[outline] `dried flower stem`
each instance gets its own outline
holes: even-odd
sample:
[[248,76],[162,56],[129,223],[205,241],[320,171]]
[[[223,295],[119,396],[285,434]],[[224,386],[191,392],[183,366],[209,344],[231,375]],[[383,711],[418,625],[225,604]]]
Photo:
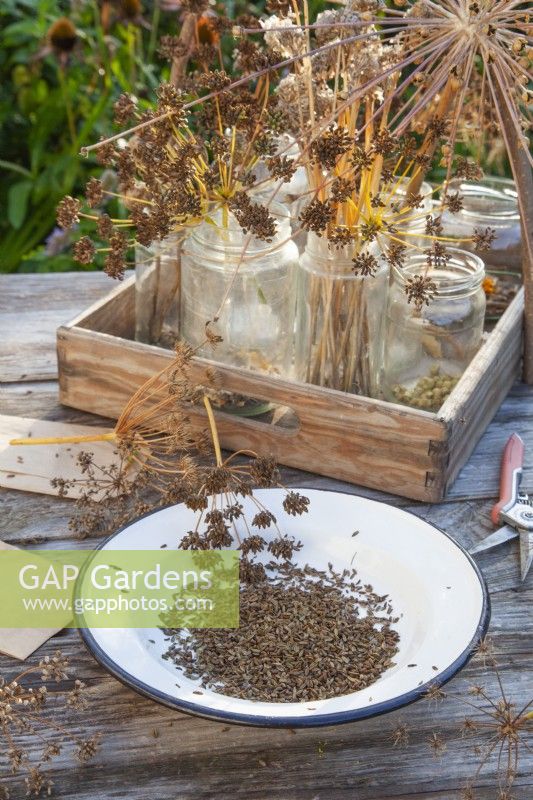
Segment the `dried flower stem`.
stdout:
[[[522,272],[525,296],[524,320],[525,324],[525,342],[523,364],[523,381],[529,385],[533,385],[533,232],[532,228],[533,212],[533,175],[529,160],[527,151],[519,140],[512,123],[512,112],[509,107],[505,93],[499,83],[495,82],[491,88],[498,101],[496,110],[500,120],[500,125],[510,161],[516,186],[521,220],[523,261]],[[489,83],[492,78],[488,75]]]
[[113,431],[105,434],[85,435],[77,436],[55,437],[40,437],[16,438],[9,441],[9,444],[18,446],[23,445],[48,445],[57,444],[80,443],[89,442],[116,441],[116,433]]
[[196,34],[197,16],[195,13],[187,12],[184,17],[181,29],[179,36],[179,40],[186,48],[183,55],[173,58],[171,67],[170,82],[177,87],[185,73],[192,48],[193,47]]
[[218,432],[211,404],[208,397],[204,395],[203,401],[206,409],[215,453],[217,466],[221,466],[223,462]]

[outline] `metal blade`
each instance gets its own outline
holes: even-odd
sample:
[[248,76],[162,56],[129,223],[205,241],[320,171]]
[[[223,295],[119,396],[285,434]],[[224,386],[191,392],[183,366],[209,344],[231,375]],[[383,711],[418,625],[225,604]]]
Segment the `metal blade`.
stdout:
[[518,537],[518,531],[508,525],[505,525],[483,539],[476,545],[469,550],[470,554],[472,555],[487,551]]
[[520,558],[521,580],[524,581],[527,575],[533,561],[533,534],[528,531],[520,531],[519,537],[520,539]]

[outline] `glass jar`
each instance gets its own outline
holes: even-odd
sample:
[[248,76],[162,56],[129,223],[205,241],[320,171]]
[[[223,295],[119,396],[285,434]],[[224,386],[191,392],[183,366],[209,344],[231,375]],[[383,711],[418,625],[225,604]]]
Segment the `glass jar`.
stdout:
[[[291,372],[292,361],[295,297],[294,283],[297,248],[292,240],[288,213],[282,204],[271,202],[269,210],[276,220],[277,231],[272,241],[268,242],[244,233],[234,216],[226,210],[218,209],[192,231],[183,246],[181,265],[181,337],[194,347],[200,347],[200,355],[233,365],[286,376]],[[214,319],[218,313],[218,319],[212,330],[223,338],[214,351],[205,344],[205,323]]]
[[382,322],[386,298],[389,267],[379,259],[379,249],[374,245],[366,250],[377,259],[378,267],[374,276],[362,277],[353,273],[352,259],[357,249],[352,245],[336,249],[330,248],[326,239],[310,232],[304,252],[299,261],[297,320],[296,327],[296,372],[299,380],[357,394],[370,395],[376,391]]
[[[475,229],[493,228],[496,237],[490,249],[482,254],[487,269],[496,268],[521,272],[521,228],[516,187],[513,181],[505,178],[489,176],[476,183],[458,180],[451,181],[448,191],[457,192],[462,196],[463,208],[458,213],[452,214],[447,210],[442,214],[443,235],[458,238],[466,238],[472,236]],[[462,242],[459,247],[470,251],[474,250],[468,243]]]
[[431,268],[427,276],[433,283],[434,294],[427,304],[418,305],[408,302],[406,287],[409,280],[425,274],[426,258],[423,254],[410,256],[402,269],[394,268],[387,306],[384,340],[382,390],[386,400],[430,411],[437,411],[451,391],[481,345],[486,301],[483,288],[484,264],[478,256],[455,248],[448,248],[449,259],[446,266]]
[[135,337],[137,341],[155,344],[172,344],[179,337],[179,293],[180,271],[180,251],[183,234],[174,233],[162,240],[154,242],[148,247],[137,244],[135,250]]

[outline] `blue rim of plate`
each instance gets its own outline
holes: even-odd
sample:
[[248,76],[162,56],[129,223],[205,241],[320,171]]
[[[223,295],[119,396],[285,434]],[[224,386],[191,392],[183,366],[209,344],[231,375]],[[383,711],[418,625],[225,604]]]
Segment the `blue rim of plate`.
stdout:
[[[252,727],[287,728],[309,728],[339,725],[379,716],[411,704],[421,698],[431,686],[442,686],[452,679],[471,659],[476,647],[486,634],[490,623],[491,611],[490,597],[484,576],[475,561],[465,548],[439,527],[426,521],[420,515],[399,508],[404,513],[418,518],[438,531],[455,545],[467,559],[480,583],[483,600],[480,617],[475,633],[466,648],[448,667],[433,678],[412,690],[392,699],[363,708],[318,715],[311,717],[269,717],[265,715],[260,717],[248,714],[210,710],[193,702],[178,699],[147,684],[134,677],[113,661],[95,640],[89,628],[79,628],[79,634],[85,646],[101,666],[120,682],[145,697],[177,711],[215,721]],[[125,524],[99,544],[97,550],[103,549],[106,545],[123,531],[138,521],[176,504],[171,504],[146,513]],[[389,506],[386,502],[352,494],[351,496]],[[83,566],[77,581],[81,582],[90,561],[89,559]],[[318,491],[346,494],[332,489],[318,489]],[[296,487],[304,491],[306,487]]]

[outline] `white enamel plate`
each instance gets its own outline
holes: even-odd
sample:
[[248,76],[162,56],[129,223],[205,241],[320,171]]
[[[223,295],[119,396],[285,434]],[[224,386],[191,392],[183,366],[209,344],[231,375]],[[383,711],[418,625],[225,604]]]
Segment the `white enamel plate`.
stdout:
[[[184,678],[172,662],[161,659],[168,646],[163,632],[157,629],[82,629],[81,636],[100,664],[122,682],[150,698],[178,710],[223,721],[250,725],[299,727],[339,724],[391,711],[418,699],[432,683],[444,683],[464,666],[489,625],[490,607],[486,585],[474,561],[452,538],[416,516],[389,505],[346,494],[315,490],[299,490],[310,499],[309,512],[301,517],[289,517],[281,508],[285,492],[275,489],[257,490],[256,495],[275,515],[282,531],[301,540],[305,546],[293,557],[298,564],[324,569],[330,561],[337,572],[354,566],[363,582],[372,584],[378,594],[389,594],[398,623],[394,625],[400,636],[399,651],[394,658],[395,664],[368,688],[346,695],[305,703],[250,702],[199,687],[201,681]],[[173,548],[192,524],[194,513],[181,504],[149,514],[117,532],[102,545],[105,550]],[[268,540],[269,531],[261,533]]]

